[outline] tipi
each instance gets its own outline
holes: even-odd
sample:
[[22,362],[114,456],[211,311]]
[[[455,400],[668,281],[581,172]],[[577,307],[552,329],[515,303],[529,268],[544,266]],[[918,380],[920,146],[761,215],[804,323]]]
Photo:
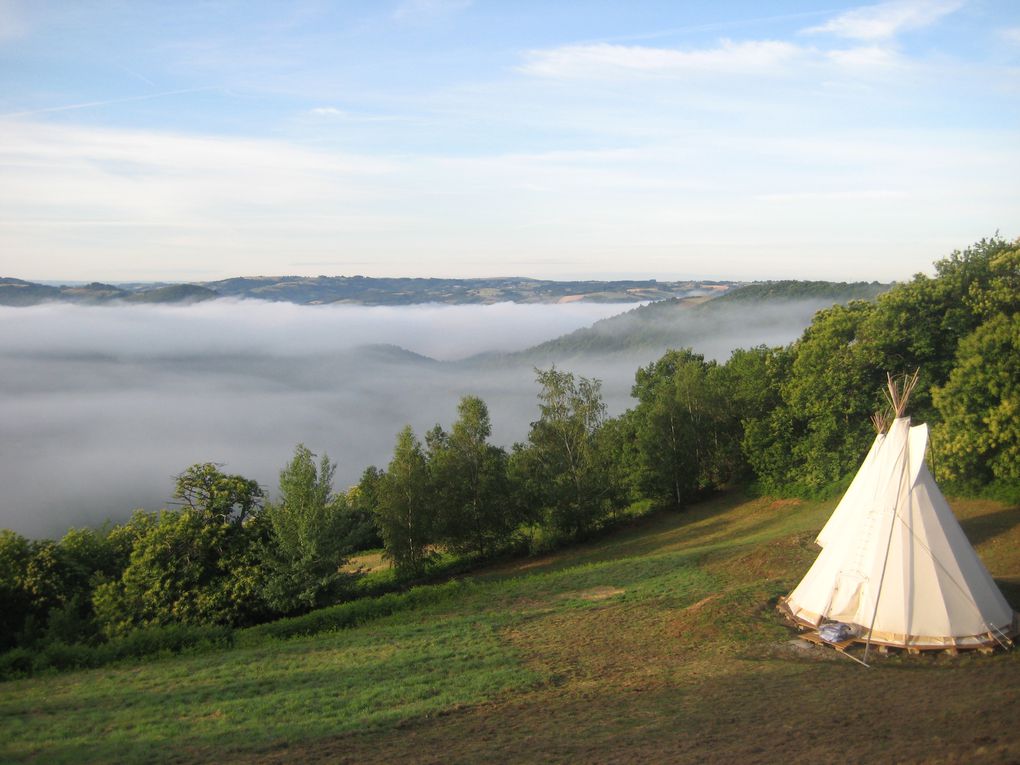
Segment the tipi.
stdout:
[[828,620],[848,624],[858,640],[873,644],[919,649],[974,648],[1007,643],[1016,632],[1015,616],[963,532],[924,462],[929,437],[926,424],[912,427],[904,412],[906,402],[917,379],[917,373],[899,389],[889,377],[890,398],[896,417],[883,435],[883,421],[876,419],[877,437],[855,478],[817,539],[823,550],[798,586],[780,604],[802,626],[817,627]]

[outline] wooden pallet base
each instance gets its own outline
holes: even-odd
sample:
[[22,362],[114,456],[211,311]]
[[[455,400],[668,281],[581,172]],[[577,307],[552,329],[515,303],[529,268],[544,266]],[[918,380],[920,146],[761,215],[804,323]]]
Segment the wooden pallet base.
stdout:
[[832,647],[839,651],[843,652],[857,641],[853,638],[835,643],[823,640],[816,632],[804,632],[797,637],[813,644]]

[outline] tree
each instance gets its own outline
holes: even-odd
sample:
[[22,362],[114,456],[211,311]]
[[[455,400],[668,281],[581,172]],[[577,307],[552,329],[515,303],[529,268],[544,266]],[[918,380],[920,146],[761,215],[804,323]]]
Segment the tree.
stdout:
[[232,623],[231,614],[235,606],[226,596],[222,586],[225,575],[220,565],[221,552],[227,544],[228,525],[210,521],[199,512],[188,508],[180,511],[166,510],[153,514],[153,520],[134,542],[128,564],[120,578],[98,584],[93,596],[93,606],[104,633],[109,637],[124,634],[137,627],[175,623],[197,624],[214,623]]
[[378,468],[371,466],[364,470],[358,484],[350,487],[346,493],[346,509],[347,527],[346,534],[352,551],[361,551],[381,547],[383,543],[377,523],[375,510],[378,503],[378,488],[382,473]]
[[944,387],[934,390],[934,400],[943,422],[934,429],[937,473],[940,467],[945,477],[971,483],[985,483],[996,480],[1020,483],[1020,313],[994,315],[960,343],[956,366]]
[[17,644],[19,633],[24,629],[25,621],[33,605],[32,597],[25,587],[25,582],[29,561],[32,555],[31,543],[26,538],[7,529],[0,529],[0,651],[13,647]]
[[433,523],[428,504],[430,486],[426,459],[420,443],[409,425],[399,433],[393,457],[385,472],[380,478],[377,489],[376,517],[387,555],[400,577],[414,577],[424,572],[430,557],[430,546],[433,542]]
[[640,454],[637,432],[637,420],[633,408],[614,418],[608,418],[603,421],[595,437],[595,446],[598,464],[605,466],[607,482],[607,491],[605,500],[612,514],[645,497],[640,480]]
[[597,436],[605,418],[605,404],[601,398],[601,382],[552,369],[536,371],[537,380],[541,386],[539,397],[540,419],[532,423],[529,435],[529,458],[518,458],[537,474],[532,479],[534,485],[539,487],[555,528],[576,538],[588,533],[610,510],[610,499],[614,494],[605,453],[598,448]]
[[645,494],[662,505],[680,507],[706,489],[719,488],[731,478],[739,461],[739,434],[738,423],[726,397],[725,382],[720,368],[689,349],[670,351],[653,364],[638,370],[632,395],[639,400],[633,414],[638,455],[638,481]]
[[437,539],[454,552],[472,552],[483,557],[506,545],[517,525],[507,474],[507,456],[504,450],[488,443],[491,427],[488,410],[484,402],[477,397],[465,396],[458,405],[458,419],[448,435],[437,426],[430,434],[427,442],[429,448],[428,461],[433,490]]
[[314,454],[303,445],[297,445],[293,459],[280,472],[280,501],[267,503],[262,515],[266,518],[269,538],[265,546],[267,569],[265,596],[270,606],[278,612],[290,613],[313,608],[335,601],[348,585],[353,574],[342,571],[351,551],[345,515],[347,507],[345,495],[334,495],[332,485],[336,465],[324,454],[316,466]]
[[263,492],[256,482],[238,475],[224,475],[214,463],[194,464],[175,478],[175,495],[185,507],[156,513],[137,511],[127,523],[113,527],[100,541],[80,532],[61,541],[79,578],[83,575],[83,561],[91,560],[91,605],[103,633],[109,637],[125,633],[137,627],[175,623],[243,626],[263,619],[269,612],[262,595],[262,560],[257,551],[266,534],[265,525],[258,521]]
[[261,508],[265,493],[256,481],[237,475],[227,475],[220,470],[221,465],[214,463],[202,463],[193,465],[175,477],[175,488],[174,497],[193,510],[219,516],[224,520],[232,520],[237,523],[243,523],[247,517]]
[[856,301],[819,312],[802,336],[785,351],[788,367],[779,376],[781,401],[766,413],[745,421],[744,452],[765,489],[772,491],[820,490],[840,483],[859,462],[873,437],[868,421],[871,412],[886,407],[882,393],[886,375],[921,370],[921,381],[911,397],[910,414],[915,421],[936,423],[949,409],[937,410],[931,392],[946,385],[956,365],[961,342],[994,315],[1016,313],[1020,300],[1020,246],[993,236],[937,262],[935,278],[920,274],[878,297],[875,303]]

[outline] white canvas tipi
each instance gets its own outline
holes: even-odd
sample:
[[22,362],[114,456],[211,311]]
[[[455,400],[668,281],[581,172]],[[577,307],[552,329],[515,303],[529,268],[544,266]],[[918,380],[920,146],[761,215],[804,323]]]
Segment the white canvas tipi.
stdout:
[[[859,638],[870,643],[911,648],[964,648],[1006,643],[1014,633],[1014,613],[971,546],[924,462],[929,433],[926,425],[911,427],[909,417],[897,416],[886,434],[879,434],[853,482],[817,539],[823,548],[812,567],[783,604],[793,618],[802,624],[816,627],[826,620],[852,624]],[[905,402],[894,392],[894,407],[900,416]]]

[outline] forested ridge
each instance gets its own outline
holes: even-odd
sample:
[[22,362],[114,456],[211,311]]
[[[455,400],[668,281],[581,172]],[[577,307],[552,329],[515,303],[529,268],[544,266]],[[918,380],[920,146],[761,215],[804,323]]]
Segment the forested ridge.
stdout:
[[[462,398],[453,424],[420,435],[407,428],[398,435],[390,464],[366,469],[359,483],[345,492],[334,491],[332,461],[300,445],[282,471],[275,500],[258,483],[213,464],[195,464],[176,476],[176,507],[155,512],[138,511],[128,522],[99,529],[71,529],[61,540],[29,540],[8,530],[0,532],[0,674],[12,677],[44,669],[95,665],[124,656],[230,641],[232,630],[354,599],[498,556],[533,552],[585,537],[650,507],[679,509],[706,494],[737,484],[753,484],[763,492],[781,495],[831,494],[842,486],[873,438],[869,415],[884,408],[884,376],[921,370],[910,413],[915,421],[932,425],[933,469],[939,482],[963,493],[1020,494],[1020,244],[994,237],[936,262],[934,277],[919,275],[877,296],[821,310],[800,338],[788,346],[738,349],[722,364],[680,347],[635,372],[632,409],[608,418],[598,382],[554,367],[536,370],[538,413],[526,440],[507,450],[492,444],[488,409],[478,397]],[[367,578],[348,562],[356,552],[381,546],[393,567],[388,580]]]

